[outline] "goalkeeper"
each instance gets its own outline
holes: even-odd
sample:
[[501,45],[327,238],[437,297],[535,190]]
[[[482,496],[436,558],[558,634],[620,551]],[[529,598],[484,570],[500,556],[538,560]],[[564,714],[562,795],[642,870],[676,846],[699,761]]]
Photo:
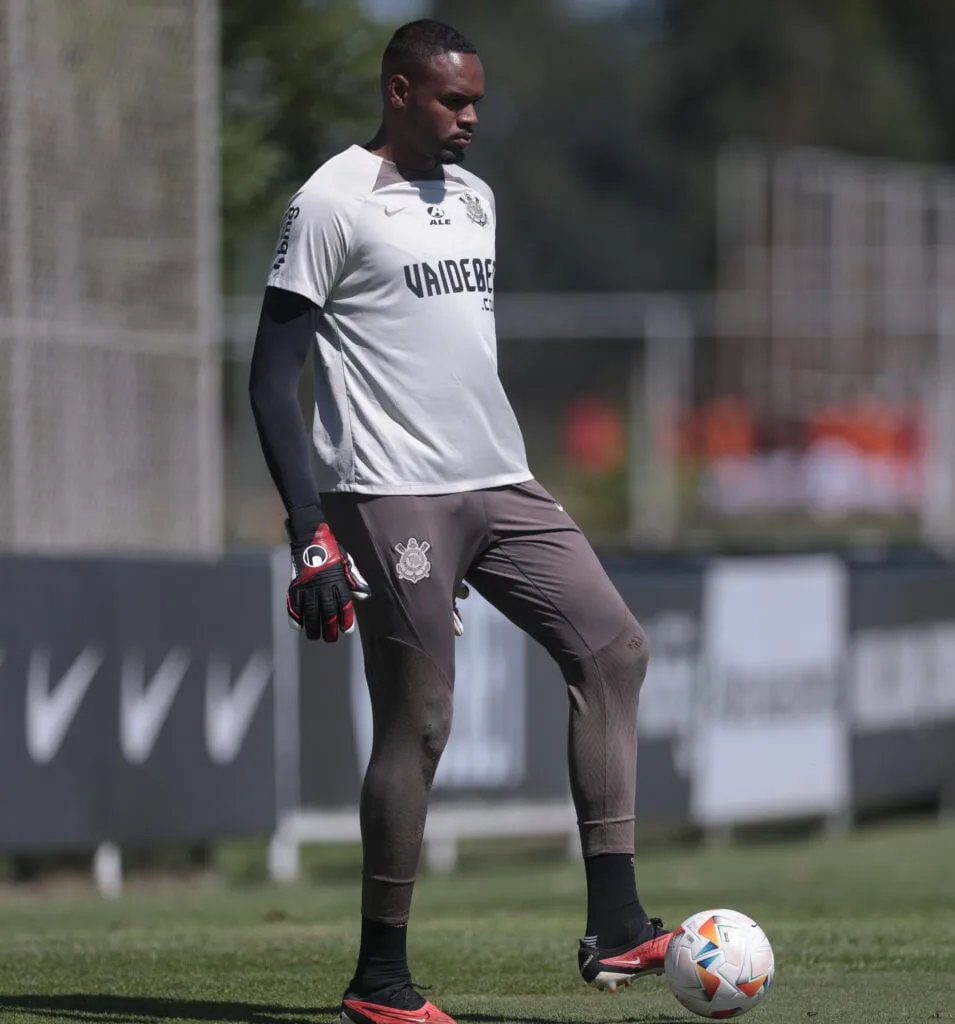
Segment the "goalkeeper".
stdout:
[[[361,939],[357,965],[342,1004],[343,1019],[358,1024],[439,1024],[450,1020],[413,989],[406,956],[406,932],[432,780],[451,728],[457,595],[464,580],[551,653],[566,680],[569,701],[569,767],[587,879],[587,922],[577,961],[585,981],[608,989],[661,969],[669,933],[640,906],[633,869],[637,701],[649,658],[646,638],[571,516],[534,479],[527,464],[522,436],[498,376],[494,319],[496,214],[493,194],[485,182],[461,166],[478,122],[476,108],[484,93],[484,71],[471,43],[447,25],[424,19],[399,28],[386,49],[382,62],[383,124],[366,146],[353,145],[324,163],[288,204],[268,282],[252,361],[250,394],[264,454],[285,508],[295,574],[288,591],[288,614],[310,639],[333,641],[359,624],[375,734],[361,795],[363,871]],[[314,361],[312,441],[319,455],[316,480],[298,400],[298,380],[309,349]]]

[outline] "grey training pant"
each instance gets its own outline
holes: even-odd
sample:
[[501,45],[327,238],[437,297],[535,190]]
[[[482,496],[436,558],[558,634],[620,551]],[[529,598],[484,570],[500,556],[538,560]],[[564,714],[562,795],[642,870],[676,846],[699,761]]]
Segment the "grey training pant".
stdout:
[[364,916],[392,924],[408,920],[432,780],[451,728],[455,650],[451,610],[454,589],[463,578],[514,623],[543,645],[556,661],[567,684],[570,705],[568,747],[570,778],[584,855],[633,852],[636,773],[636,719],[639,690],[646,672],[649,651],[644,633],[607,576],[596,555],[572,519],[536,481],[496,488],[436,496],[323,495],[323,506],[336,539],[352,554],[373,595],[357,606],[373,720],[373,745],[361,795]]

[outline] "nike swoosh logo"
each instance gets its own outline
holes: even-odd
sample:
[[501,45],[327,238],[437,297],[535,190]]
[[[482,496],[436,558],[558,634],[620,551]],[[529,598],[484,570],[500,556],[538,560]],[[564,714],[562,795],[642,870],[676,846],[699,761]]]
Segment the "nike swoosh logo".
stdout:
[[166,657],[150,680],[146,680],[144,652],[140,650],[130,650],[124,659],[121,680],[120,703],[120,744],[127,761],[133,764],[143,764],[149,757],[179,689],[191,660],[184,650],[174,648]]
[[54,758],[59,749],[87,691],[104,659],[104,653],[94,645],[88,645],[78,656],[71,666],[55,685],[50,680],[51,654],[49,649],[42,648],[33,652],[28,670],[26,712],[26,740],[28,752],[36,764],[47,764]]
[[205,696],[206,714],[206,741],[209,757],[216,764],[228,764],[238,756],[266,689],[272,673],[272,659],[263,651],[255,651],[233,685],[228,660],[222,655],[212,655],[208,665]]
[[403,211],[407,207],[401,207],[393,208],[385,207],[384,212],[387,217],[392,217],[397,214]]
[[640,957],[636,957],[626,954],[621,956],[604,958],[600,959],[600,964],[605,966],[624,967],[629,967],[636,968],[642,965],[642,961]]

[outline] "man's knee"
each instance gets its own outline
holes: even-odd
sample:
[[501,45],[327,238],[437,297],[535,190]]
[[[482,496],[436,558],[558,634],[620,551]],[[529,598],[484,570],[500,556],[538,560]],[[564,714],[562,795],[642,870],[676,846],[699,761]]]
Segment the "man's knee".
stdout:
[[632,614],[628,613],[624,626],[612,642],[593,655],[598,665],[608,673],[639,690],[646,676],[650,655],[649,641],[642,627]]
[[373,641],[373,662],[369,669],[369,681],[375,721],[375,746],[382,750],[390,748],[405,756],[418,752],[424,777],[429,785],[450,736],[453,707],[453,664],[443,666],[432,656],[417,648],[398,640],[388,639]]
[[586,656],[568,660],[557,658],[568,682],[611,685],[618,692],[638,694],[646,675],[650,656],[649,641],[643,628],[631,613],[627,610],[622,627],[611,641],[599,649],[590,651]]
[[408,676],[410,684],[420,688],[416,694],[410,698],[414,710],[411,716],[429,783],[433,776],[450,736],[453,706],[453,679],[450,671],[443,671],[431,657],[423,652],[412,649],[409,655],[414,665]]

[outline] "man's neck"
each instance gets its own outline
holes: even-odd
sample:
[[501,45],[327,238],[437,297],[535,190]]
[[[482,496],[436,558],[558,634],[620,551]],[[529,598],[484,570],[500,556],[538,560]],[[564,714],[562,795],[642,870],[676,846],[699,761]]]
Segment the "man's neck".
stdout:
[[424,173],[434,173],[440,166],[434,158],[425,157],[419,153],[413,153],[396,142],[382,126],[375,136],[366,146],[369,151],[383,159],[392,162],[401,170]]

